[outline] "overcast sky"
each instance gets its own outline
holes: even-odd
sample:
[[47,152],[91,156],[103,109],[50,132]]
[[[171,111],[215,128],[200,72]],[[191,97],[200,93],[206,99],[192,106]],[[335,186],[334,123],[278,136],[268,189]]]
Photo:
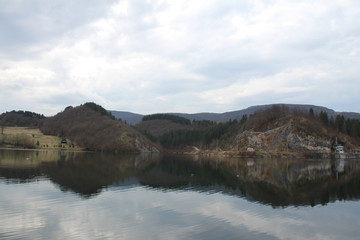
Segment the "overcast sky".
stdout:
[[52,116],[69,105],[76,106],[89,101],[96,102],[107,109],[133,112],[145,114],[160,112],[222,112],[241,109],[254,105],[277,103],[292,103],[320,105],[339,111],[360,111],[360,1],[355,0],[212,0],[44,0],[0,0],[0,112],[15,110],[28,110]]

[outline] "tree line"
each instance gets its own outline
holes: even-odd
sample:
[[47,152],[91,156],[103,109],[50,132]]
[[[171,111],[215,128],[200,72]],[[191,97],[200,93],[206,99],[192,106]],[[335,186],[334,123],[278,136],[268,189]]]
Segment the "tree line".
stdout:
[[182,117],[170,114],[150,114],[152,115],[147,115],[142,118],[142,121],[157,120],[167,120],[184,125],[190,125],[191,123],[191,121],[189,119]]
[[26,111],[21,111],[23,110],[18,111],[12,110],[14,111],[4,113],[0,115],[0,125],[2,129],[7,126],[22,126],[33,127],[38,126],[43,119],[45,119],[45,117],[43,114],[39,114],[34,112]]
[[316,117],[325,125],[337,131],[348,135],[352,137],[360,137],[360,120],[358,119],[354,119],[346,118],[342,115],[337,115],[335,118],[332,116],[329,118],[327,113],[323,111],[320,112],[318,116],[315,116],[315,115],[312,109],[310,109],[309,113],[311,117]]
[[173,130],[166,133],[160,136],[159,140],[162,145],[166,147],[175,147],[183,145],[188,145],[200,142],[206,144],[210,144],[214,140],[218,140],[228,132],[231,127],[239,122],[236,120],[230,120],[227,122],[215,124],[210,127],[203,129],[183,129]]
[[23,110],[17,111],[13,110],[13,111],[10,112],[13,113],[14,113],[22,115],[26,117],[32,118],[43,119],[46,117],[42,114],[39,114],[34,112],[26,111],[21,111]]

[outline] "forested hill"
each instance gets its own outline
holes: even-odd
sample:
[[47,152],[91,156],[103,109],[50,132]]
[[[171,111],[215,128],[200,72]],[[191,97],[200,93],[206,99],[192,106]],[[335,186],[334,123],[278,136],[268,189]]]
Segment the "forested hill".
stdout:
[[99,105],[92,103],[87,103],[77,107],[68,107],[63,111],[52,117],[44,119],[40,128],[43,133],[49,135],[59,136],[64,138],[68,138],[76,142],[80,146],[88,150],[101,151],[124,152],[142,152],[159,151],[159,147],[133,128],[116,119],[109,113]]
[[207,113],[193,114],[154,114],[145,116],[139,115],[131,115],[141,118],[140,122],[132,127],[126,118],[117,119],[119,112],[110,112],[95,103],[86,103],[76,107],[66,107],[63,111],[52,117],[44,117],[43,115],[25,111],[14,111],[0,115],[0,124],[2,131],[8,126],[16,126],[39,127],[44,134],[51,135],[72,140],[81,148],[97,151],[132,152],[157,152],[165,149],[172,150],[197,150],[245,151],[249,148],[253,148],[260,152],[330,152],[337,138],[339,144],[343,144],[347,152],[360,152],[360,113],[339,113],[327,108],[309,105],[288,105],[284,104],[255,106],[242,110],[218,114]]
[[[178,116],[186,118],[190,120],[206,120],[218,122],[225,122],[231,119],[241,119],[245,115],[250,115],[261,109],[266,109],[272,107],[274,104],[267,105],[252,106],[245,109],[235,111],[231,111],[222,113],[196,113],[192,114],[182,113],[167,113],[169,114]],[[360,113],[350,112],[337,112],[331,109],[325,107],[312,105],[292,104],[275,104],[278,105],[285,106],[291,110],[297,110],[307,112],[312,108],[315,114],[319,114],[321,112],[326,112],[329,118],[334,117],[334,119],[337,115],[341,115],[347,118],[351,118],[360,119]],[[135,113],[128,112],[122,111],[116,111],[112,110],[111,112],[116,118],[121,119],[131,125],[135,125],[142,121],[143,115]]]
[[324,111],[317,112],[311,107],[308,112],[300,109],[291,109],[283,105],[274,105],[269,108],[260,109],[250,115],[244,114],[240,120],[235,119],[221,122],[215,122],[206,120],[198,121],[194,120],[189,124],[183,124],[175,119],[183,119],[178,117],[167,118],[172,115],[160,114],[153,116],[148,119],[144,117],[145,120],[135,126],[139,130],[146,134],[154,141],[169,149],[190,149],[215,150],[239,152],[244,151],[249,147],[261,152],[315,152],[330,153],[334,146],[336,138],[340,144],[345,144],[348,151],[354,152],[360,150],[360,120],[347,118],[342,115],[330,116]]
[[14,111],[4,113],[0,115],[0,125],[3,126],[21,126],[32,127],[36,127],[40,124],[41,120],[45,118],[45,116],[41,114],[33,112],[20,110],[21,111],[17,111],[13,110]]

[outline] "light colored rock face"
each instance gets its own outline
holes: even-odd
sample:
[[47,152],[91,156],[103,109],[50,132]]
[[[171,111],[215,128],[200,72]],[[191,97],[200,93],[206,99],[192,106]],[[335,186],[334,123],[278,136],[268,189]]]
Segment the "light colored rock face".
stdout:
[[139,151],[144,153],[149,152],[159,152],[161,151],[154,146],[155,145],[149,144],[148,144],[139,140],[137,137],[135,140],[135,145],[136,147]]
[[295,134],[291,133],[288,136],[288,138],[289,148],[294,151],[308,151],[325,152],[329,152],[331,151],[330,147],[331,145],[330,141],[323,140],[313,137],[315,136],[308,135],[303,138]]
[[257,151],[288,151],[299,152],[303,151],[326,152],[330,152],[330,141],[319,139],[314,137],[310,135],[305,136],[300,136],[292,131],[291,122],[285,125],[265,132],[245,131],[240,134],[236,137],[234,142],[239,148],[243,148],[245,149],[249,147],[253,148]]

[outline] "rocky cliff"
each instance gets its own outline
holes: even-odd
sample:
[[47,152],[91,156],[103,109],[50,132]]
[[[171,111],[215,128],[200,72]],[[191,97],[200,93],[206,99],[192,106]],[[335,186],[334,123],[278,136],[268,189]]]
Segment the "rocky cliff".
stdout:
[[272,151],[272,152],[276,151],[285,152],[287,151],[296,152],[312,151],[329,153],[331,150],[331,143],[330,139],[326,140],[311,135],[305,134],[301,134],[295,131],[292,125],[292,121],[282,126],[266,131],[261,132],[257,132],[252,130],[247,130],[237,135],[234,140],[234,145],[237,145],[239,149],[246,150],[246,148],[252,148],[257,151],[267,152]]

